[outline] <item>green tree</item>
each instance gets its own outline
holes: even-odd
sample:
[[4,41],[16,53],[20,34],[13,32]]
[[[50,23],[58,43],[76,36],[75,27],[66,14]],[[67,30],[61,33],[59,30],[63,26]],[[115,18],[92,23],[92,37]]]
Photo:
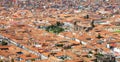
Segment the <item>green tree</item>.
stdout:
[[35,61],[35,59],[31,59],[31,61]]
[[54,33],[59,33],[64,31],[64,29],[63,28],[56,25],[50,25],[52,26],[48,26],[46,29],[46,31]]
[[8,43],[7,42],[3,40],[1,44],[4,45],[8,45]]
[[98,39],[103,38],[100,33],[99,35],[98,33],[97,39],[98,37]]

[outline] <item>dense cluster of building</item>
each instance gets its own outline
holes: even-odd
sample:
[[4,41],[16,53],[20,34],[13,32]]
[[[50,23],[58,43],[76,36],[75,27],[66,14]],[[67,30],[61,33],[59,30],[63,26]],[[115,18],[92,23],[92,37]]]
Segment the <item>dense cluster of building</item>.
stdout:
[[119,62],[120,60],[120,0],[0,0],[0,62]]

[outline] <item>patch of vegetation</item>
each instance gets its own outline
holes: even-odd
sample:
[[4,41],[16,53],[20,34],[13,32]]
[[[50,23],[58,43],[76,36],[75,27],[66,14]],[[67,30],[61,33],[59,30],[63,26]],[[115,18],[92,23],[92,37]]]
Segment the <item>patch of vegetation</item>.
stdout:
[[97,53],[96,56],[99,57],[103,57],[104,55],[100,53]]
[[89,54],[93,54],[93,52],[91,51],[89,51]]
[[31,59],[31,61],[35,61],[35,59]]
[[2,45],[8,45],[8,43],[7,42],[3,40],[1,44]]
[[71,57],[64,55],[62,56],[58,56],[59,59],[65,60]]
[[55,46],[59,47],[63,47],[63,44],[55,44]]
[[98,36],[96,38],[100,39],[103,38],[100,33],[99,35],[98,33]]
[[59,22],[58,21],[55,25],[51,25],[46,28],[46,31],[54,33],[59,34],[59,33],[64,31],[65,30],[61,27],[59,27],[63,25],[63,24]]
[[67,57],[68,56],[63,56],[59,59],[65,60]]
[[120,33],[120,30],[117,30],[114,32],[119,33]]

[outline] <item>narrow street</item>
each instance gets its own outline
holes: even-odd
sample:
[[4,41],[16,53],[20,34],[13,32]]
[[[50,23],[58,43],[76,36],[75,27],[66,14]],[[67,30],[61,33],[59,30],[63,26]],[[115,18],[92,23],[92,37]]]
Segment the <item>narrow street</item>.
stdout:
[[47,57],[43,55],[42,54],[29,49],[22,45],[11,40],[1,35],[0,36],[0,40],[4,39],[8,40],[8,42],[14,45],[27,51],[31,53],[40,57],[39,59],[43,60],[41,59],[47,59]]

